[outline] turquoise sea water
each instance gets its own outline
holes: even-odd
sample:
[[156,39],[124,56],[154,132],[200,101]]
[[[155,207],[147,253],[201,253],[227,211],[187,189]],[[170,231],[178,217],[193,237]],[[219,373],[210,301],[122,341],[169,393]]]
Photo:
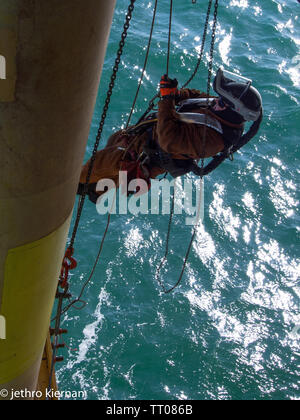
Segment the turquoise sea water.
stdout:
[[[234,162],[227,161],[205,180],[205,225],[199,229],[182,283],[173,294],[163,295],[155,277],[155,269],[163,255],[169,215],[113,216],[100,263],[84,297],[88,304],[82,311],[71,309],[64,317],[62,326],[70,331],[65,341],[76,351],[65,350],[65,363],[59,365],[57,374],[60,390],[87,391],[87,399],[151,399],[197,400],[212,399],[299,399],[299,335],[296,330],[300,325],[299,302],[299,207],[300,53],[299,3],[295,0],[229,0],[220,2],[214,69],[222,65],[228,70],[235,70],[252,79],[263,96],[265,118],[259,135],[236,156]],[[137,0],[132,22],[102,139],[102,147],[112,132],[124,124],[132,103],[144,58],[152,16],[154,0]],[[203,30],[207,1],[175,0],[174,10],[170,72],[182,84],[187,80],[196,63]],[[98,214],[94,205],[87,201],[76,244],[76,255],[80,265],[71,278],[72,292],[76,297],[94,262],[107,218]],[[154,95],[161,75],[165,73],[169,10],[167,1],[160,1],[149,64],[134,118],[138,118]],[[118,0],[86,155],[91,153],[129,0]],[[164,274],[164,281],[171,285],[177,281],[191,234],[191,227],[185,225],[185,216],[176,215],[173,226],[170,258]],[[206,90],[207,56],[191,87]]]

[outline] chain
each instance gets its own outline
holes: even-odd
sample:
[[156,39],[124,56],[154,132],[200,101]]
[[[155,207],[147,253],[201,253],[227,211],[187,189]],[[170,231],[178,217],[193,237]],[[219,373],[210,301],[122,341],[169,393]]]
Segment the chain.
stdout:
[[[134,9],[134,4],[136,0],[130,0],[130,4],[127,12],[124,26],[118,51],[110,81],[103,110],[102,115],[97,134],[92,155],[84,188],[83,194],[80,198],[75,222],[70,243],[68,249],[73,249],[81,217],[89,183],[91,176],[102,134],[109,106],[121,60],[121,58],[123,51]],[[57,291],[58,305],[55,319],[54,340],[53,352],[49,379],[48,390],[51,390],[52,381],[52,377],[54,370],[58,345],[58,340],[62,314],[65,312],[62,308],[64,299],[72,297],[68,294],[69,286],[66,278],[66,282],[62,288],[63,292],[59,292],[59,287],[61,287],[63,283],[59,283]],[[80,297],[74,301],[68,307],[72,306],[77,302],[81,302],[81,294]]]
[[187,87],[194,78],[196,75],[198,71],[203,58],[204,50],[207,36],[209,20],[213,0],[209,0],[209,1],[204,29],[203,33],[202,42],[200,53],[197,64],[193,73],[189,79],[182,87],[183,88]]
[[149,38],[147,50],[141,77],[138,86],[137,90],[130,113],[126,126],[126,130],[128,128],[131,120],[132,114],[133,114],[136,103],[139,93],[144,77],[148,61],[149,55],[152,39],[153,32],[156,16],[158,1],[159,0],[156,0],[155,3],[151,28]]
[[[205,121],[203,139],[203,151],[205,157],[206,142],[207,138],[207,124],[209,99],[211,87],[211,82],[213,70],[214,49],[215,49],[216,30],[217,26],[218,8],[218,1],[220,0],[215,0],[214,16],[213,23],[212,33],[211,38],[210,55],[208,68],[207,91],[207,105],[205,111]],[[204,167],[204,157],[201,161],[201,169],[203,173]]]
[[[171,226],[174,214],[174,208],[175,192],[174,192],[171,212],[168,229],[166,245],[166,251],[164,256],[156,272],[156,278],[161,286],[164,293],[166,294],[170,293],[177,287],[178,287],[182,280],[193,244],[195,239],[199,223],[199,219],[195,224],[192,235],[185,257],[181,272],[178,280],[172,288],[166,289],[163,283],[160,279],[160,271],[164,264],[167,259],[169,250],[169,242],[171,230]],[[208,74],[207,89],[207,97],[209,98],[210,91],[211,87],[211,82],[213,67],[214,50],[215,46],[216,33],[218,13],[218,0],[215,0],[214,19],[212,33],[212,37],[210,51],[210,58]],[[206,139],[207,133],[205,124],[204,129],[203,142],[205,152]],[[202,164],[201,168],[203,171],[204,165],[204,159],[202,159]],[[209,10],[208,17],[210,13],[210,8]],[[206,117],[207,119],[207,112]]]
[[[203,33],[201,49],[197,64],[193,73],[189,79],[182,87],[183,88],[187,87],[194,78],[196,75],[198,71],[203,58],[204,50],[207,36],[209,20],[213,0],[209,0],[204,29]],[[145,117],[152,111],[156,104],[155,105],[155,100],[161,96],[158,92],[149,102],[149,105],[147,109],[144,113],[140,118],[137,124],[144,120]],[[169,58],[171,31],[169,26],[169,38],[168,47],[167,70],[167,74],[169,71]],[[171,4],[170,11],[170,21],[171,23],[172,13],[172,6]]]
[[171,41],[172,23],[173,5],[173,0],[170,0],[170,9],[169,26],[168,44],[167,62],[167,66],[166,71],[167,77],[169,74],[169,69],[170,57]]
[[215,4],[214,15],[212,33],[211,39],[210,56],[209,67],[208,76],[207,89],[207,93],[208,97],[210,95],[211,83],[213,68],[213,63],[215,46],[216,34],[217,25],[218,11],[218,4],[219,0],[215,0]]
[[70,243],[70,247],[73,247],[77,233],[82,212],[87,192],[88,186],[91,176],[98,149],[100,142],[109,106],[119,67],[123,50],[127,36],[130,23],[134,9],[134,4],[136,0],[130,0],[130,3],[126,17],[124,28],[119,45],[119,48],[117,52],[117,55],[113,69],[105,102],[101,119],[99,126],[89,167],[86,180],[83,191],[83,195],[80,197],[77,214]]
[[58,288],[56,297],[58,298],[57,316],[54,331],[54,342],[52,347],[53,347],[49,377],[48,387],[47,389],[49,393],[51,390],[54,370],[56,361],[57,361],[57,350],[59,347],[58,343],[61,320],[62,312],[63,300],[69,297],[68,291],[69,285],[67,284],[63,292],[59,292]]

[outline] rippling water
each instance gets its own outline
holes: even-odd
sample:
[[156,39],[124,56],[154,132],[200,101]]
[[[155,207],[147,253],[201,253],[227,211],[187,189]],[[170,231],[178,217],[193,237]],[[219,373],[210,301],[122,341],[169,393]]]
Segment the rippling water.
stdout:
[[[255,85],[262,93],[266,117],[259,135],[236,156],[234,162],[226,162],[205,180],[205,225],[199,228],[182,284],[173,294],[163,295],[155,277],[155,269],[163,255],[168,221],[168,215],[113,216],[101,261],[85,296],[88,305],[81,311],[71,309],[64,319],[63,326],[69,329],[69,349],[65,363],[57,369],[60,390],[85,390],[90,399],[299,399],[299,273],[299,189],[299,146],[300,56],[299,5],[296,0],[233,0],[220,2],[214,71],[222,64],[228,70],[233,69],[253,79]],[[131,106],[143,62],[152,16],[154,1],[137,0],[136,6],[103,137],[103,145],[112,131],[123,126]],[[207,2],[175,1],[170,72],[182,85],[194,69],[201,42]],[[91,203],[87,202],[76,246],[79,267],[72,278],[72,293],[77,295],[93,264],[106,222],[106,217],[100,217]],[[149,65],[134,118],[139,116],[155,93],[161,74],[165,73],[168,30],[168,2],[160,2]],[[91,129],[86,158],[90,155],[128,4],[128,0],[118,0],[101,85]],[[169,262],[164,273],[164,281],[171,286],[177,280],[191,235],[191,227],[185,225],[183,216],[177,215],[174,221]],[[191,87],[206,90],[207,55],[205,61]]]

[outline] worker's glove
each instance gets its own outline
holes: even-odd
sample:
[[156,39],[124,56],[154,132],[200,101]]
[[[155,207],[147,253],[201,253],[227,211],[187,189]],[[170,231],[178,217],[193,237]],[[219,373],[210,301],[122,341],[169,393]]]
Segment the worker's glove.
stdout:
[[160,94],[162,98],[172,96],[176,97],[175,96],[178,92],[178,83],[177,79],[170,79],[167,75],[163,75],[165,76],[162,76],[160,84]]

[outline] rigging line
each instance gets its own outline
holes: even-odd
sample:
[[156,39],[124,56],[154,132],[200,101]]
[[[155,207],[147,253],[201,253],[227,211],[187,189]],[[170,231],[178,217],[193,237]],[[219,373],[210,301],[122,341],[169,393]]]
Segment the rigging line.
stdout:
[[[169,24],[168,43],[167,62],[166,74],[169,75],[169,65],[170,59],[171,39],[172,24],[173,4],[173,0],[170,0],[170,11]],[[147,109],[138,121],[138,124],[151,112],[155,105],[155,99],[160,98],[160,94],[159,92],[149,101],[149,105]]]
[[[211,39],[210,54],[208,68],[207,91],[207,101],[205,111],[205,122],[204,127],[203,144],[203,148],[204,156],[205,156],[206,143],[207,139],[207,123],[208,115],[209,99],[211,87],[211,82],[213,70],[214,53],[215,47],[216,31],[217,27],[218,7],[218,1],[220,0],[215,0],[214,15],[212,31]],[[201,166],[202,172],[204,169],[204,158],[201,161]]]
[[116,198],[116,193],[115,191],[114,198],[108,217],[106,225],[106,228],[101,241],[98,253],[96,258],[92,269],[88,278],[83,285],[79,295],[78,294],[78,298],[75,299],[64,308],[61,313],[62,314],[66,313],[69,309],[75,305],[76,303],[80,302],[84,305],[80,308],[75,308],[78,309],[82,309],[88,304],[81,299],[83,295],[86,288],[91,281],[97,267],[103,248],[104,244],[108,231],[110,225],[112,208],[113,208]]
[[194,78],[196,75],[198,71],[203,58],[204,50],[207,36],[209,19],[211,11],[212,5],[213,0],[209,0],[205,23],[204,28],[202,39],[201,49],[200,52],[196,67],[193,73],[189,79],[182,87],[183,88],[187,87]]
[[[202,40],[201,50],[200,53],[196,67],[193,73],[189,79],[182,87],[183,88],[187,87],[194,78],[196,75],[198,71],[203,58],[203,55],[207,36],[209,19],[213,0],[209,0],[208,7],[204,29]],[[140,122],[151,112],[155,105],[154,100],[160,97],[158,92],[149,102],[149,105],[147,109],[144,113],[140,118],[138,122],[139,123]],[[166,62],[169,63],[169,60]],[[169,66],[169,64],[166,65]]]
[[129,4],[125,22],[118,51],[110,81],[105,102],[101,119],[98,130],[90,163],[88,170],[86,181],[84,186],[83,195],[81,195],[78,206],[78,210],[69,247],[73,248],[77,233],[81,216],[83,209],[85,200],[87,193],[87,188],[90,180],[96,157],[96,155],[100,143],[110,101],[117,76],[123,50],[127,36],[130,23],[134,9],[134,4],[136,0],[130,0],[130,4]]
[[[173,287],[167,290],[162,282],[159,277],[160,271],[162,267],[168,256],[169,248],[169,238],[171,230],[170,226],[172,223],[173,216],[172,212],[171,212],[167,237],[166,253],[156,273],[156,277],[162,288],[165,294],[172,292],[176,287],[178,287],[182,280],[186,267],[189,257],[192,246],[194,242],[200,221],[200,216],[201,196],[198,205],[198,211],[197,216],[196,223],[194,227],[191,239],[185,257],[181,273],[178,280]],[[213,63],[215,43],[217,22],[218,14],[218,0],[215,0],[214,17],[213,27],[212,32],[212,37],[210,51],[210,58],[208,74],[207,89],[207,93],[208,99],[210,93],[212,72],[213,68]],[[203,140],[204,156],[205,154],[206,139],[207,135],[206,126],[204,126],[204,138]],[[202,170],[204,167],[204,159],[202,159]],[[200,179],[203,180],[203,175]],[[206,114],[205,114],[207,119],[207,112]],[[203,189],[203,183],[202,186]]]
[[[193,231],[191,240],[189,244],[188,249],[186,254],[181,272],[178,280],[175,284],[174,286],[167,290],[164,288],[165,295],[171,293],[174,289],[178,287],[182,280],[186,267],[189,257],[191,249],[195,239],[196,235],[201,219],[201,195],[202,191],[200,189],[200,196],[198,201],[197,212],[196,220]],[[201,179],[201,182],[203,182],[203,179]],[[203,184],[201,186],[203,189]]]
[[169,243],[171,230],[173,217],[174,216],[175,200],[175,196],[176,180],[175,178],[174,184],[174,188],[172,198],[172,203],[170,216],[168,226],[168,230],[167,234],[166,245],[165,254],[161,261],[160,265],[157,268],[155,277],[159,283],[165,293],[167,293],[167,291],[163,283],[160,278],[160,274],[161,270],[167,259],[169,252]]
[[158,1],[159,0],[156,0],[154,8],[153,15],[152,23],[149,38],[148,45],[146,55],[141,77],[138,86],[131,110],[126,126],[126,130],[128,128],[132,117],[139,93],[144,77],[148,61],[150,49],[152,41],[152,38],[153,32],[156,16]]
[[[116,202],[117,190],[115,192],[113,200],[108,216],[105,231],[102,238],[97,256],[90,274],[88,278],[83,285],[80,293],[78,297],[71,302],[62,310],[62,314],[66,313],[67,311],[77,303],[80,302],[82,303],[82,307],[78,308],[74,308],[80,310],[84,308],[87,304],[86,302],[81,299],[84,292],[86,288],[91,281],[96,269],[101,256],[105,240],[107,235],[111,220],[111,216],[113,208]],[[125,149],[123,153],[121,161],[123,161],[128,151],[135,142],[137,141],[138,137],[134,136],[132,140]]]
[[173,0],[170,0],[170,9],[169,26],[168,44],[167,65],[166,73],[167,77],[169,75],[169,71],[170,55],[171,41],[172,23],[173,5]]
[[[62,312],[62,308],[63,300],[67,291],[66,292],[66,289],[64,293],[59,293],[59,299],[57,312],[56,323],[54,333],[55,331],[55,337],[54,341],[53,352],[51,362],[51,366],[50,370],[48,386],[47,390],[50,392],[51,390],[52,383],[54,370],[57,351],[58,340],[59,336],[58,332],[60,327]],[[49,399],[49,397],[46,398]]]
[[[107,235],[111,220],[111,215],[116,199],[117,193],[116,189],[113,200],[108,216],[105,231],[102,238],[97,256],[90,274],[88,278],[83,285],[80,293],[78,297],[72,301],[62,310],[62,314],[66,313],[67,311],[77,303],[80,302],[82,303],[82,307],[74,309],[82,310],[87,304],[86,302],[81,299],[84,292],[86,288],[91,281],[96,269],[101,256],[105,240]],[[139,138],[135,135],[131,141],[125,149],[122,156],[121,161],[123,161],[128,151],[137,140]],[[56,318],[51,320],[53,322]]]
[[[85,289],[90,282],[93,276],[99,261],[102,252],[105,239],[107,235],[110,224],[111,216],[111,211],[108,216],[106,227],[104,234],[102,238],[99,250],[92,270],[88,279],[84,284],[78,297],[74,300],[65,308],[64,307],[63,314],[67,311],[78,302],[82,302],[83,306],[81,309],[87,304],[83,301],[81,299]],[[142,83],[146,69],[148,61],[149,55],[152,39],[153,32],[156,16],[158,0],[156,0],[153,12],[153,16],[149,38],[147,50],[144,65],[141,77],[138,86],[137,90],[130,113],[126,126],[125,130],[127,130],[130,123],[131,119],[135,106]],[[123,160],[127,152],[136,139],[135,137],[126,148],[122,158]],[[116,198],[116,194],[114,195],[114,202]]]

